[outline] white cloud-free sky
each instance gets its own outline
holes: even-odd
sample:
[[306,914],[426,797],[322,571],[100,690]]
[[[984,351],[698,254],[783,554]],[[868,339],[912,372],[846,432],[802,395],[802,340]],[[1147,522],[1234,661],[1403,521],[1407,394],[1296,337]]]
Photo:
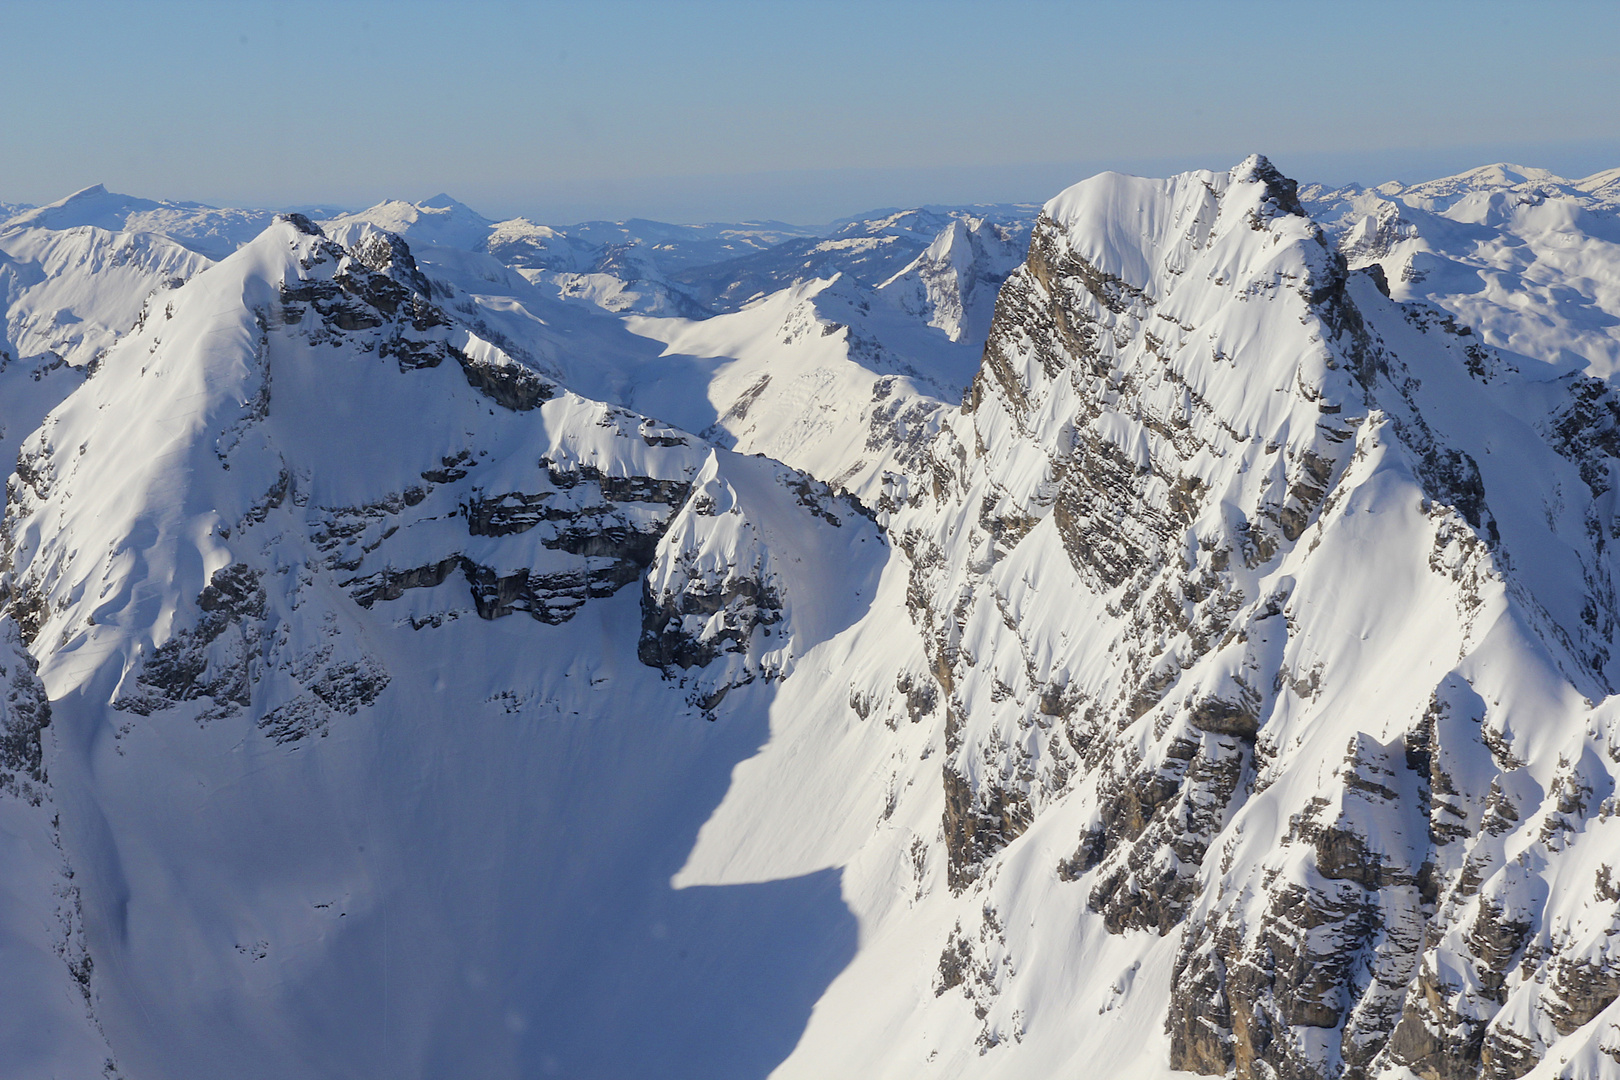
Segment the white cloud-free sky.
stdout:
[[772,218],[809,223],[883,204],[1039,200],[1102,167],[1147,173],[1229,165],[1257,150],[1304,180],[1413,180],[1505,158],[1577,176],[1620,164],[1620,4],[1574,0],[1341,0],[1138,0],[1122,2],[842,0],[483,2],[12,2],[0,0],[0,201],[44,202],[94,182],[134,194],[236,205],[365,204],[446,191],[492,216],[522,213],[549,222],[634,215],[677,220]]

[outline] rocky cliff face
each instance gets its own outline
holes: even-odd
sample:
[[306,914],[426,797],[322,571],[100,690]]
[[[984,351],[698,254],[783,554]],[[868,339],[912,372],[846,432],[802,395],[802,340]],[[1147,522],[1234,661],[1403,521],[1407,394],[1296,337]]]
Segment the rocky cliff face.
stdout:
[[[251,709],[280,742],[323,733],[334,712],[350,715],[376,701],[391,679],[383,664],[336,632],[306,633],[305,597],[325,584],[363,610],[390,613],[412,627],[438,626],[469,614],[492,620],[520,612],[545,624],[565,624],[586,603],[646,578],[644,661],[673,670],[705,666],[722,653],[741,653],[741,666],[699,696],[711,703],[739,681],[778,677],[792,664],[795,592],[852,569],[843,564],[790,586],[777,560],[825,559],[813,521],[877,552],[885,543],[862,507],[795,470],[712,450],[668,424],[570,394],[463,328],[428,297],[432,290],[402,239],[377,230],[357,232],[346,249],[294,214],[206,280],[120,350],[121,365],[49,419],[23,450],[6,520],[12,608],[30,639],[94,635],[98,617],[85,604],[76,536],[87,526],[65,496],[95,484],[128,491],[167,483],[167,470],[121,455],[126,442],[153,439],[202,464],[204,478],[174,504],[169,529],[207,536],[194,567],[233,557],[187,595],[179,579],[171,587],[178,622],[128,670],[113,708],[142,716],[199,701],[201,722]],[[207,400],[177,434],[156,414],[175,407],[164,378]],[[152,386],[114,440],[99,415],[139,396],[128,381]],[[380,447],[369,413],[414,417]],[[821,606],[806,595],[798,604],[802,624]],[[380,473],[365,468],[411,447]],[[455,369],[450,395],[438,370]],[[235,353],[214,342],[234,336]]]
[[1058,806],[1081,825],[1054,871],[1113,935],[1160,934],[1177,942],[1163,1017],[1173,1069],[1245,1077],[1524,1076],[1556,1045],[1563,1056],[1611,1037],[1598,1017],[1616,999],[1605,953],[1614,904],[1588,905],[1598,864],[1616,760],[1610,755],[1613,595],[1604,418],[1590,409],[1575,440],[1556,434],[1573,407],[1554,385],[1524,378],[1433,306],[1391,303],[1379,278],[1355,271],[1303,209],[1292,184],[1258,158],[1230,173],[1157,181],[1099,177],[1047,205],[1024,265],[1002,288],[981,371],[959,416],[932,449],[932,493],[890,520],[911,561],[909,608],[921,631],[944,708],[944,836],[950,888],[983,892],[1008,848]]
[[[876,571],[887,557],[887,543],[865,506],[819,481],[774,462],[714,451],[694,480],[688,497],[660,541],[645,582],[639,659],[670,674],[698,668],[694,700],[709,711],[731,690],[760,678],[769,682],[787,677],[802,654],[852,618],[876,585]],[[834,580],[841,587],[830,595],[823,586]]]

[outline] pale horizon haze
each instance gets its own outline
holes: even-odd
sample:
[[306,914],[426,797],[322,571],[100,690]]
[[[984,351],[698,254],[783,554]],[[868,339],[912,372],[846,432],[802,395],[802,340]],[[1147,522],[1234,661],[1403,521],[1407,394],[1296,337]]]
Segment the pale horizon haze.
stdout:
[[1159,175],[1196,167],[1225,168],[1258,151],[1304,182],[1416,180],[1502,160],[1577,176],[1620,165],[1620,5],[1577,2],[1291,4],[1252,0],[1224,4],[1036,2],[446,4],[442,3],[165,3],[1,3],[0,202],[45,203],[95,183],[135,195],[227,205],[355,207],[446,192],[494,218],[520,214],[550,222],[637,216],[675,221],[774,219],[809,225],[878,206],[1043,200],[1103,168]]

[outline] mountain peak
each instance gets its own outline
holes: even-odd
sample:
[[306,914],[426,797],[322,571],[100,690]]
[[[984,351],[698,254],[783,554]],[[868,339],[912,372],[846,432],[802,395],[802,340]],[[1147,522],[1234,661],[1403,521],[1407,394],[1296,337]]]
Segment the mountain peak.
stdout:
[[385,201],[365,210],[336,216],[325,223],[329,235],[338,236],[346,235],[345,230],[368,225],[408,237],[413,244],[431,245],[468,251],[481,251],[488,242],[491,230],[496,224],[447,194],[441,193],[418,203],[396,200]]
[[446,193],[441,192],[416,204],[419,208],[432,209],[460,210],[477,215],[476,211]]

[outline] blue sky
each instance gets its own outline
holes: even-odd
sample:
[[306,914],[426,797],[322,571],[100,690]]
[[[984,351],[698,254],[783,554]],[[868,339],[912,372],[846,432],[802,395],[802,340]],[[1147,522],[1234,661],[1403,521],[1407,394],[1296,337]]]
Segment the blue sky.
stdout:
[[514,2],[0,3],[0,200],[42,202],[95,182],[134,194],[232,204],[368,203],[448,192],[491,215],[523,214],[554,222],[635,215],[677,220],[773,218],[809,223],[874,206],[931,202],[1042,200],[1103,167],[1145,173],[1227,166],[1258,150],[1303,180],[1413,180],[1503,158],[1579,175],[1620,164],[1620,5],[1612,2],[1141,0],[1132,3],[970,2]]

